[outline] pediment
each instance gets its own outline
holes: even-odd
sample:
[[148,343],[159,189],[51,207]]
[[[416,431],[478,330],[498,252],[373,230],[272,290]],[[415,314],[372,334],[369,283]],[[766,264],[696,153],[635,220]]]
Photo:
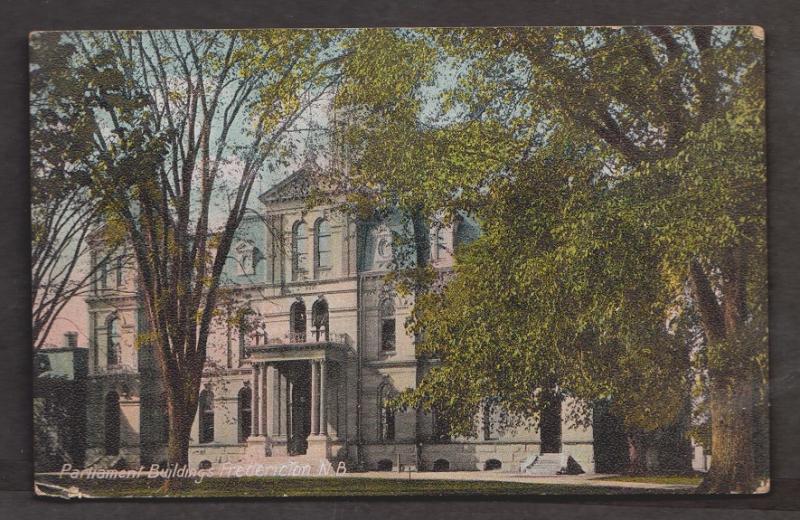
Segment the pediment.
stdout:
[[264,204],[293,200],[299,200],[307,198],[310,193],[311,188],[314,177],[313,172],[317,169],[313,163],[307,162],[297,170],[286,178],[276,184],[259,196],[259,200]]

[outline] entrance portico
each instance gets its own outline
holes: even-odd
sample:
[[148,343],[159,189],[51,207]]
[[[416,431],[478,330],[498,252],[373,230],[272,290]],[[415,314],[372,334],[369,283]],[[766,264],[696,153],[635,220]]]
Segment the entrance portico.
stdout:
[[329,413],[327,392],[332,387],[346,382],[331,380],[331,373],[346,377],[346,370],[332,370],[333,365],[342,366],[347,356],[347,337],[333,335],[331,341],[309,342],[295,336],[294,341],[284,343],[272,342],[247,348],[252,369],[253,404],[252,411],[252,432],[247,441],[248,458],[259,459],[266,457],[297,456],[309,456],[317,458],[330,458],[329,441],[329,423],[338,420]]

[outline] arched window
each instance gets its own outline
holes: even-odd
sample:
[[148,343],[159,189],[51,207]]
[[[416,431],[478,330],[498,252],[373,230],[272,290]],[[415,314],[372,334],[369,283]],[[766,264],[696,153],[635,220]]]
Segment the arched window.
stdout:
[[394,351],[396,347],[396,328],[395,311],[392,293],[388,293],[382,296],[380,304],[381,330],[381,350],[386,351]]
[[378,437],[380,441],[390,441],[394,440],[395,434],[395,415],[394,410],[387,404],[392,395],[389,383],[382,383],[378,390],[378,403],[379,425]]
[[119,396],[116,392],[112,391],[106,395],[105,404],[105,455],[118,455],[120,446],[120,409]]
[[214,396],[210,389],[205,389],[200,393],[199,402],[199,443],[210,443],[214,441]]
[[294,224],[292,230],[292,280],[301,280],[304,276],[306,272],[307,242],[307,231],[305,222],[301,220]]
[[329,341],[329,313],[327,301],[325,300],[324,296],[319,296],[312,306],[312,324],[315,334],[315,341],[320,341],[320,334],[323,328],[324,329],[324,333],[322,337],[325,341]]
[[445,472],[450,470],[450,464],[448,460],[444,459],[437,459],[433,464],[433,472]]
[[315,269],[315,273],[320,270],[330,269],[332,265],[331,236],[330,223],[325,219],[318,219],[315,224],[315,232],[314,236],[315,244],[315,255],[314,259]]
[[249,385],[246,383],[238,394],[238,406],[239,442],[244,442],[252,433],[252,391]]
[[115,311],[106,318],[106,335],[107,365],[109,367],[114,367],[120,365],[119,324],[119,317]]
[[294,302],[290,308],[290,342],[305,342],[306,338],[306,308],[304,302],[299,299]]
[[502,469],[502,463],[500,460],[496,459],[489,459],[484,462],[484,470],[489,471]]

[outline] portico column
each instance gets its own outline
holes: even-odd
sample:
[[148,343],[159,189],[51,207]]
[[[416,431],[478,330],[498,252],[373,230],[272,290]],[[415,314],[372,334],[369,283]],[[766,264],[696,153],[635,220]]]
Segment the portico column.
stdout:
[[319,373],[318,362],[312,359],[311,364],[311,422],[311,435],[319,435]]
[[269,437],[273,437],[277,433],[275,427],[275,412],[276,406],[275,402],[278,396],[275,386],[275,367],[269,363],[265,365],[266,370],[263,380],[265,382],[264,387],[265,410],[263,418],[266,425],[263,430],[264,434]]
[[269,390],[267,376],[269,369],[269,364],[264,363],[260,371],[260,381],[261,397],[259,417],[259,435],[263,436],[267,435],[268,429],[267,424],[268,410],[271,398],[272,398],[271,391]]
[[320,433],[323,435],[327,435],[326,404],[326,397],[325,393],[326,385],[326,362],[324,359],[320,361],[320,395],[319,400],[320,412],[319,411],[320,418],[320,427],[321,425]]
[[252,370],[252,417],[251,422],[252,436],[261,436],[260,419],[260,400],[261,384],[260,386],[261,379],[260,375],[261,369],[261,365],[257,363],[253,363]]

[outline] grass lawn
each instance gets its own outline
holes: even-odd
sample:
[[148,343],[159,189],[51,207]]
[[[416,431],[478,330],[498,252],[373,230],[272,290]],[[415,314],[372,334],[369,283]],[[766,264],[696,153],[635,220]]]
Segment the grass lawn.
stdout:
[[620,482],[647,483],[657,484],[688,485],[697,486],[704,480],[702,475],[695,474],[693,475],[650,475],[624,476],[616,476],[602,477],[595,480],[602,480]]
[[[448,496],[501,495],[604,495],[681,493],[673,490],[594,486],[585,486],[570,484],[550,484],[486,481],[440,480],[408,480],[341,477],[261,477],[221,478],[205,478],[200,485],[188,480],[184,482],[184,489],[168,495],[174,497],[281,497],[334,496],[407,496],[411,495]],[[46,482],[68,488],[74,486],[94,497],[135,497],[166,496],[159,491],[163,481],[159,479],[88,480],[52,477],[37,477],[37,482]]]

